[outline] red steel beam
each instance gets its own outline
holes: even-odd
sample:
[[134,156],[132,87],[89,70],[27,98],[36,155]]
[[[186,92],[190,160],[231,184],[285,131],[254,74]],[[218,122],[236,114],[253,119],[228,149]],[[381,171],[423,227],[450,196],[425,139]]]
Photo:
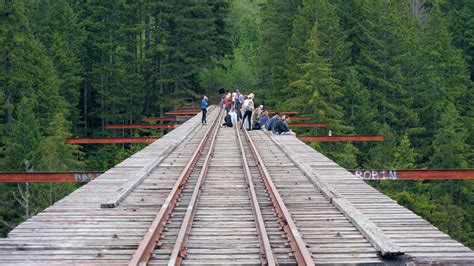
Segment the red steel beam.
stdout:
[[175,109],[175,112],[199,112],[202,110],[200,109]]
[[19,183],[28,182],[32,183],[41,182],[88,182],[93,180],[99,176],[102,172],[15,172],[13,173],[0,173],[0,183]]
[[308,121],[306,120],[311,120],[311,117],[303,116],[291,116],[290,118],[290,122],[292,121],[301,120]]
[[[365,169],[360,170],[348,170],[357,177],[364,180],[474,180],[474,169],[457,169],[441,170],[437,169],[431,170],[420,169],[404,170],[397,169],[387,170],[373,169],[375,170]],[[5,172],[0,172],[0,183],[17,183],[28,182],[32,183],[51,182],[88,182],[93,180],[99,176],[103,172],[89,171],[82,172],[77,171],[75,172],[13,172],[9,173]]]
[[438,170],[423,170],[419,169],[413,170],[398,170],[394,169],[390,170],[370,170],[364,169],[362,170],[350,170],[355,176],[361,179],[366,180],[440,180],[459,179],[470,180],[474,179],[474,169],[460,169]]
[[268,114],[273,114],[277,112],[281,113],[279,114],[291,115],[295,115],[299,114],[298,112],[294,111],[284,111],[270,110],[266,110],[270,113]]
[[175,117],[146,117],[148,118],[143,118],[142,121],[175,121],[178,119]]
[[199,113],[201,111],[195,111],[190,110],[186,111],[180,111],[166,112],[165,115],[195,115]]
[[298,139],[305,142],[323,142],[342,141],[382,141],[384,140],[384,136],[380,135],[343,135],[339,136],[299,136]]
[[107,124],[106,129],[158,129],[171,128],[175,128],[179,126],[180,125],[174,124],[131,124],[127,125],[108,125]]
[[[328,125],[325,123],[289,123],[289,127],[294,128],[299,128],[316,127],[325,127]],[[291,117],[290,120],[291,122]]]
[[69,138],[65,139],[65,142],[69,144],[112,144],[133,143],[151,143],[160,138],[157,137],[132,137],[128,138]]
[[189,115],[177,115],[176,118],[177,120],[182,119],[188,119],[193,117],[195,116]]

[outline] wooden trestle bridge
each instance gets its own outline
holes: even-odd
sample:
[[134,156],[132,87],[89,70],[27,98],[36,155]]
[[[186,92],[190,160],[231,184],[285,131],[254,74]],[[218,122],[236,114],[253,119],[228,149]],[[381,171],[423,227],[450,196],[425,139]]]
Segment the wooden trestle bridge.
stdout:
[[214,108],[209,114],[209,125],[201,125],[199,115],[189,120],[169,133],[47,209],[16,227],[5,239],[0,239],[0,264],[32,264],[37,265],[66,264],[117,264],[126,265],[151,264],[284,264],[398,264],[474,264],[474,252],[443,233],[428,222],[376,190],[293,136],[271,136],[262,131],[250,131],[234,128],[220,128],[222,113]]

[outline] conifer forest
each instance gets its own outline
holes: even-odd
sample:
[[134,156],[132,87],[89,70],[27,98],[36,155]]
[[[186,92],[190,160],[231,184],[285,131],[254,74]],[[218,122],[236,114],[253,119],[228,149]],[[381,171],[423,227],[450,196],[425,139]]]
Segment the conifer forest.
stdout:
[[[474,168],[474,2],[469,0],[240,0],[226,1],[100,0],[9,0],[0,2],[0,172],[106,170],[143,148],[146,144],[70,145],[63,140],[70,137],[121,137],[160,136],[166,133],[165,129],[106,130],[106,125],[139,123],[143,117],[162,116],[177,105],[208,95],[214,105],[220,88],[255,93],[255,103],[274,109],[297,111],[319,122],[329,124],[327,128],[295,130],[298,135],[321,135],[336,134],[385,135],[385,142],[314,142],[310,145],[347,169],[455,169]],[[474,249],[474,180],[400,181],[367,181],[373,186],[413,211],[470,248]],[[4,237],[13,227],[51,205],[81,186],[76,183],[0,183],[0,237]]]

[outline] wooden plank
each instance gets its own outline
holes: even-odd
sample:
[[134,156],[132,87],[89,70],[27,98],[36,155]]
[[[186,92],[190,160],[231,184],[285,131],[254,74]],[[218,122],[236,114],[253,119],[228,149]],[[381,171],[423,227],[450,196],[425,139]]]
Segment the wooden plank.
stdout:
[[[276,145],[280,148],[282,152],[286,154],[291,161],[296,164],[301,171],[311,179],[318,188],[344,215],[348,219],[349,219],[383,257],[394,257],[405,254],[404,253],[401,248],[393,241],[389,238],[373,223],[338,193],[327,183],[321,179],[317,173],[316,173],[307,165],[298,160],[299,156],[292,151],[289,147],[282,143],[274,136],[269,136]],[[294,136],[283,136],[292,138]]]
[[185,139],[198,127],[199,123],[195,122],[195,123],[186,133],[176,140],[164,150],[160,157],[159,157],[146,167],[142,168],[137,177],[125,183],[120,187],[116,191],[116,196],[113,198],[101,203],[100,208],[114,208],[120,204],[123,200],[126,197],[151,174],[158,165],[172,152],[178,147],[181,142]]

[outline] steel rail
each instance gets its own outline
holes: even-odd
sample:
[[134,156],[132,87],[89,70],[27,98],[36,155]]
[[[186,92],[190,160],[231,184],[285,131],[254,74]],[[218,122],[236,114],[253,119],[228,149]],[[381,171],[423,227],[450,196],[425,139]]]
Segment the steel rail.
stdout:
[[139,246],[133,255],[129,265],[135,265],[146,264],[149,260],[163,232],[167,222],[175,206],[177,201],[187,182],[205,147],[211,133],[218,123],[222,109],[219,110],[216,118],[206,132],[203,138],[197,148],[181,173],[178,179],[171,190],[162,206],[139,245]]
[[256,222],[259,239],[260,243],[262,264],[265,265],[276,265],[277,260],[272,251],[269,238],[266,230],[265,223],[263,216],[261,212],[256,193],[255,188],[249,166],[245,155],[242,138],[241,138],[239,130],[235,126],[241,153],[243,168],[244,166],[244,173],[249,192],[250,199],[253,212]]
[[280,224],[281,224],[285,232],[293,252],[298,265],[314,265],[313,259],[294,222],[278,191],[273,182],[256,147],[246,129],[242,129],[249,145],[253,156],[257,164],[263,182],[274,206],[278,216]]
[[[197,204],[202,191],[205,179],[206,178],[209,166],[214,153],[214,149],[216,142],[217,137],[220,127],[217,127],[213,135],[208,152],[206,156],[196,184],[195,186],[182,223],[174,246],[168,264],[169,266],[174,265],[180,265],[186,254],[187,248],[186,243],[187,237],[191,229],[191,225],[195,214]],[[217,118],[217,120],[220,120],[220,113]]]

